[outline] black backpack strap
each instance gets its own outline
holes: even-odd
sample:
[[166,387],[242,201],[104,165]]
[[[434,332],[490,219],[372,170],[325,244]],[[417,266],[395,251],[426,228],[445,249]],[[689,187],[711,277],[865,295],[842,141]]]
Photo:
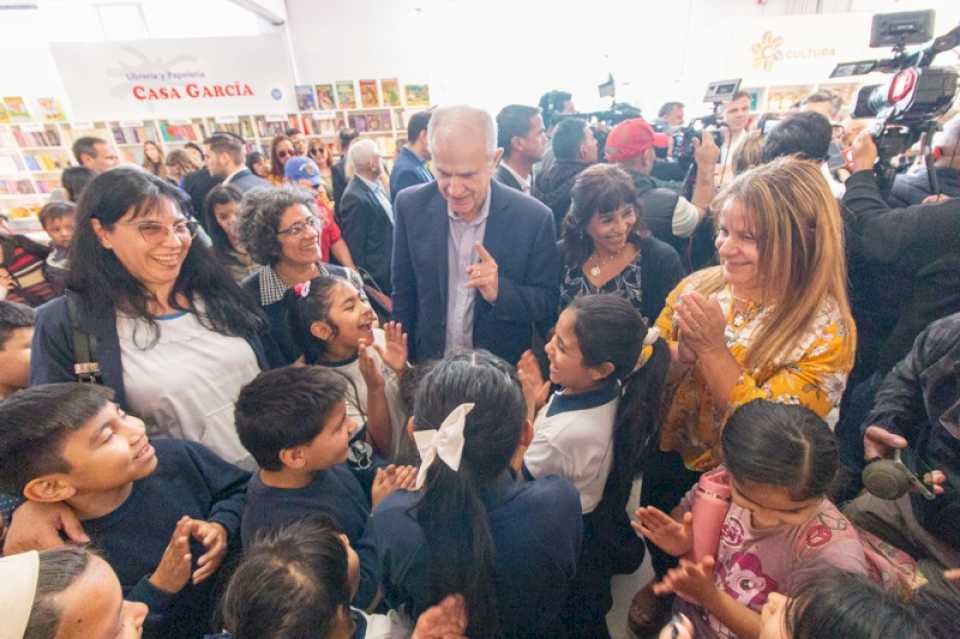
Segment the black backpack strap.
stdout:
[[80,316],[77,297],[75,293],[67,291],[65,296],[70,323],[74,354],[74,373],[79,383],[102,384],[101,369],[96,357],[97,343],[97,337],[85,331],[80,327],[79,318]]

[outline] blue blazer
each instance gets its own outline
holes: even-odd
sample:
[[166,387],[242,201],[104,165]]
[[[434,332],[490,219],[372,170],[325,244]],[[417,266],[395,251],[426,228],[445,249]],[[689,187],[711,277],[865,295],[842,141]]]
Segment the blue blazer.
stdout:
[[404,146],[396,156],[390,176],[390,193],[391,201],[395,203],[398,192],[408,187],[433,181],[433,177],[423,161],[408,148]]
[[[491,180],[490,191],[491,204],[483,244],[497,262],[499,273],[499,294],[495,305],[488,304],[478,293],[474,306],[473,338],[475,347],[486,349],[512,364],[531,346],[535,324],[548,324],[554,319],[559,296],[560,258],[556,244],[553,218],[551,210],[535,199]],[[394,208],[396,221],[393,257],[393,318],[402,323],[408,335],[411,359],[424,360],[442,357],[445,350],[448,286],[448,215],[446,202],[434,182],[405,190],[398,195]]]
[[[50,301],[38,308],[33,339],[29,385],[76,381],[72,329],[66,299],[62,296]],[[102,384],[114,390],[116,403],[126,409],[126,404],[120,346],[116,328],[116,316],[114,308],[94,308],[78,297],[79,325],[83,331],[97,338],[96,357],[101,369]],[[256,356],[261,369],[266,370],[271,367],[262,338],[270,339],[268,334],[246,338]]]
[[268,181],[254,174],[248,169],[244,168],[235,175],[227,184],[234,187],[242,193],[245,193],[253,188],[260,187],[271,188],[273,185]]

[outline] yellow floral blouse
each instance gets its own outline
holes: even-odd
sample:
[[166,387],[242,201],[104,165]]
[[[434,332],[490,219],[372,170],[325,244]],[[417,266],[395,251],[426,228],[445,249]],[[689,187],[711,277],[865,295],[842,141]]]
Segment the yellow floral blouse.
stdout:
[[[661,450],[680,452],[688,469],[699,471],[709,470],[719,464],[719,435],[727,417],[736,407],[758,398],[805,406],[826,420],[832,429],[836,425],[838,407],[853,361],[854,339],[848,339],[839,306],[833,298],[823,300],[809,329],[787,357],[780,356],[758,370],[745,370],[732,390],[726,411],[715,410],[708,385],[698,367],[694,366],[665,390],[664,417],[660,440]],[[726,343],[732,355],[742,367],[747,350],[772,309],[757,305],[744,309],[735,309],[732,291],[727,287],[717,293],[718,301],[727,319]],[[655,325],[670,344],[676,342],[677,331],[674,320],[674,307],[680,294],[697,289],[699,272],[686,277],[668,296],[665,305]]]

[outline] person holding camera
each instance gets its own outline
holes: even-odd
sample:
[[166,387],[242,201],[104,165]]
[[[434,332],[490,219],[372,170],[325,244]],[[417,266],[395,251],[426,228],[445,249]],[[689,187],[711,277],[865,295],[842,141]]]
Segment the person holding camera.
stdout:
[[931,323],[917,338],[910,352],[885,378],[877,393],[876,402],[861,428],[866,461],[893,457],[898,450],[905,465],[929,486],[934,498],[930,500],[915,492],[890,501],[866,492],[849,504],[843,511],[853,522],[915,558],[935,561],[942,568],[960,566],[960,312]]
[[685,254],[687,241],[697,228],[715,193],[714,180],[715,167],[721,152],[710,134],[694,140],[694,160],[697,166],[697,175],[691,202],[676,191],[662,187],[651,175],[655,163],[654,130],[643,118],[632,118],[619,123],[610,133],[607,139],[605,150],[607,161],[616,163],[631,175],[636,186],[647,223],[654,236],[676,248],[681,254]]
[[843,198],[845,235],[851,285],[851,299],[860,339],[856,365],[837,431],[842,441],[843,464],[856,471],[862,464],[862,441],[857,430],[869,408],[884,376],[908,353],[918,334],[933,321],[960,311],[960,200],[952,199],[937,203],[921,204],[891,209],[885,201],[873,169],[878,157],[878,150],[869,132],[863,131],[851,146],[854,172],[845,184],[846,192]]
[[892,207],[903,207],[921,203],[932,195],[945,195],[949,197],[960,197],[960,115],[956,115],[946,124],[943,130],[934,137],[933,151],[935,159],[934,168],[939,185],[940,194],[932,193],[927,169],[925,165],[915,172],[910,172],[896,176],[887,201]]

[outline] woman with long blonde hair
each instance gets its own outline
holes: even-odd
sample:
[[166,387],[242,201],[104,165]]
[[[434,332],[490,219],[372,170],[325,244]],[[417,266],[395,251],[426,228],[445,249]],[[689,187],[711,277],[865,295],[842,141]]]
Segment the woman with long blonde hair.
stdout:
[[[669,513],[701,473],[718,466],[720,434],[728,416],[739,406],[757,398],[805,406],[834,427],[837,410],[854,359],[856,331],[848,300],[841,220],[838,205],[817,163],[784,157],[743,173],[718,197],[716,245],[721,265],[692,273],[671,292],[656,325],[670,344],[672,355],[659,447],[646,467],[641,502]],[[653,614],[652,592],[645,588],[635,597],[631,612],[631,625],[640,629]],[[670,566],[666,555],[653,551],[654,566],[659,576]]]

